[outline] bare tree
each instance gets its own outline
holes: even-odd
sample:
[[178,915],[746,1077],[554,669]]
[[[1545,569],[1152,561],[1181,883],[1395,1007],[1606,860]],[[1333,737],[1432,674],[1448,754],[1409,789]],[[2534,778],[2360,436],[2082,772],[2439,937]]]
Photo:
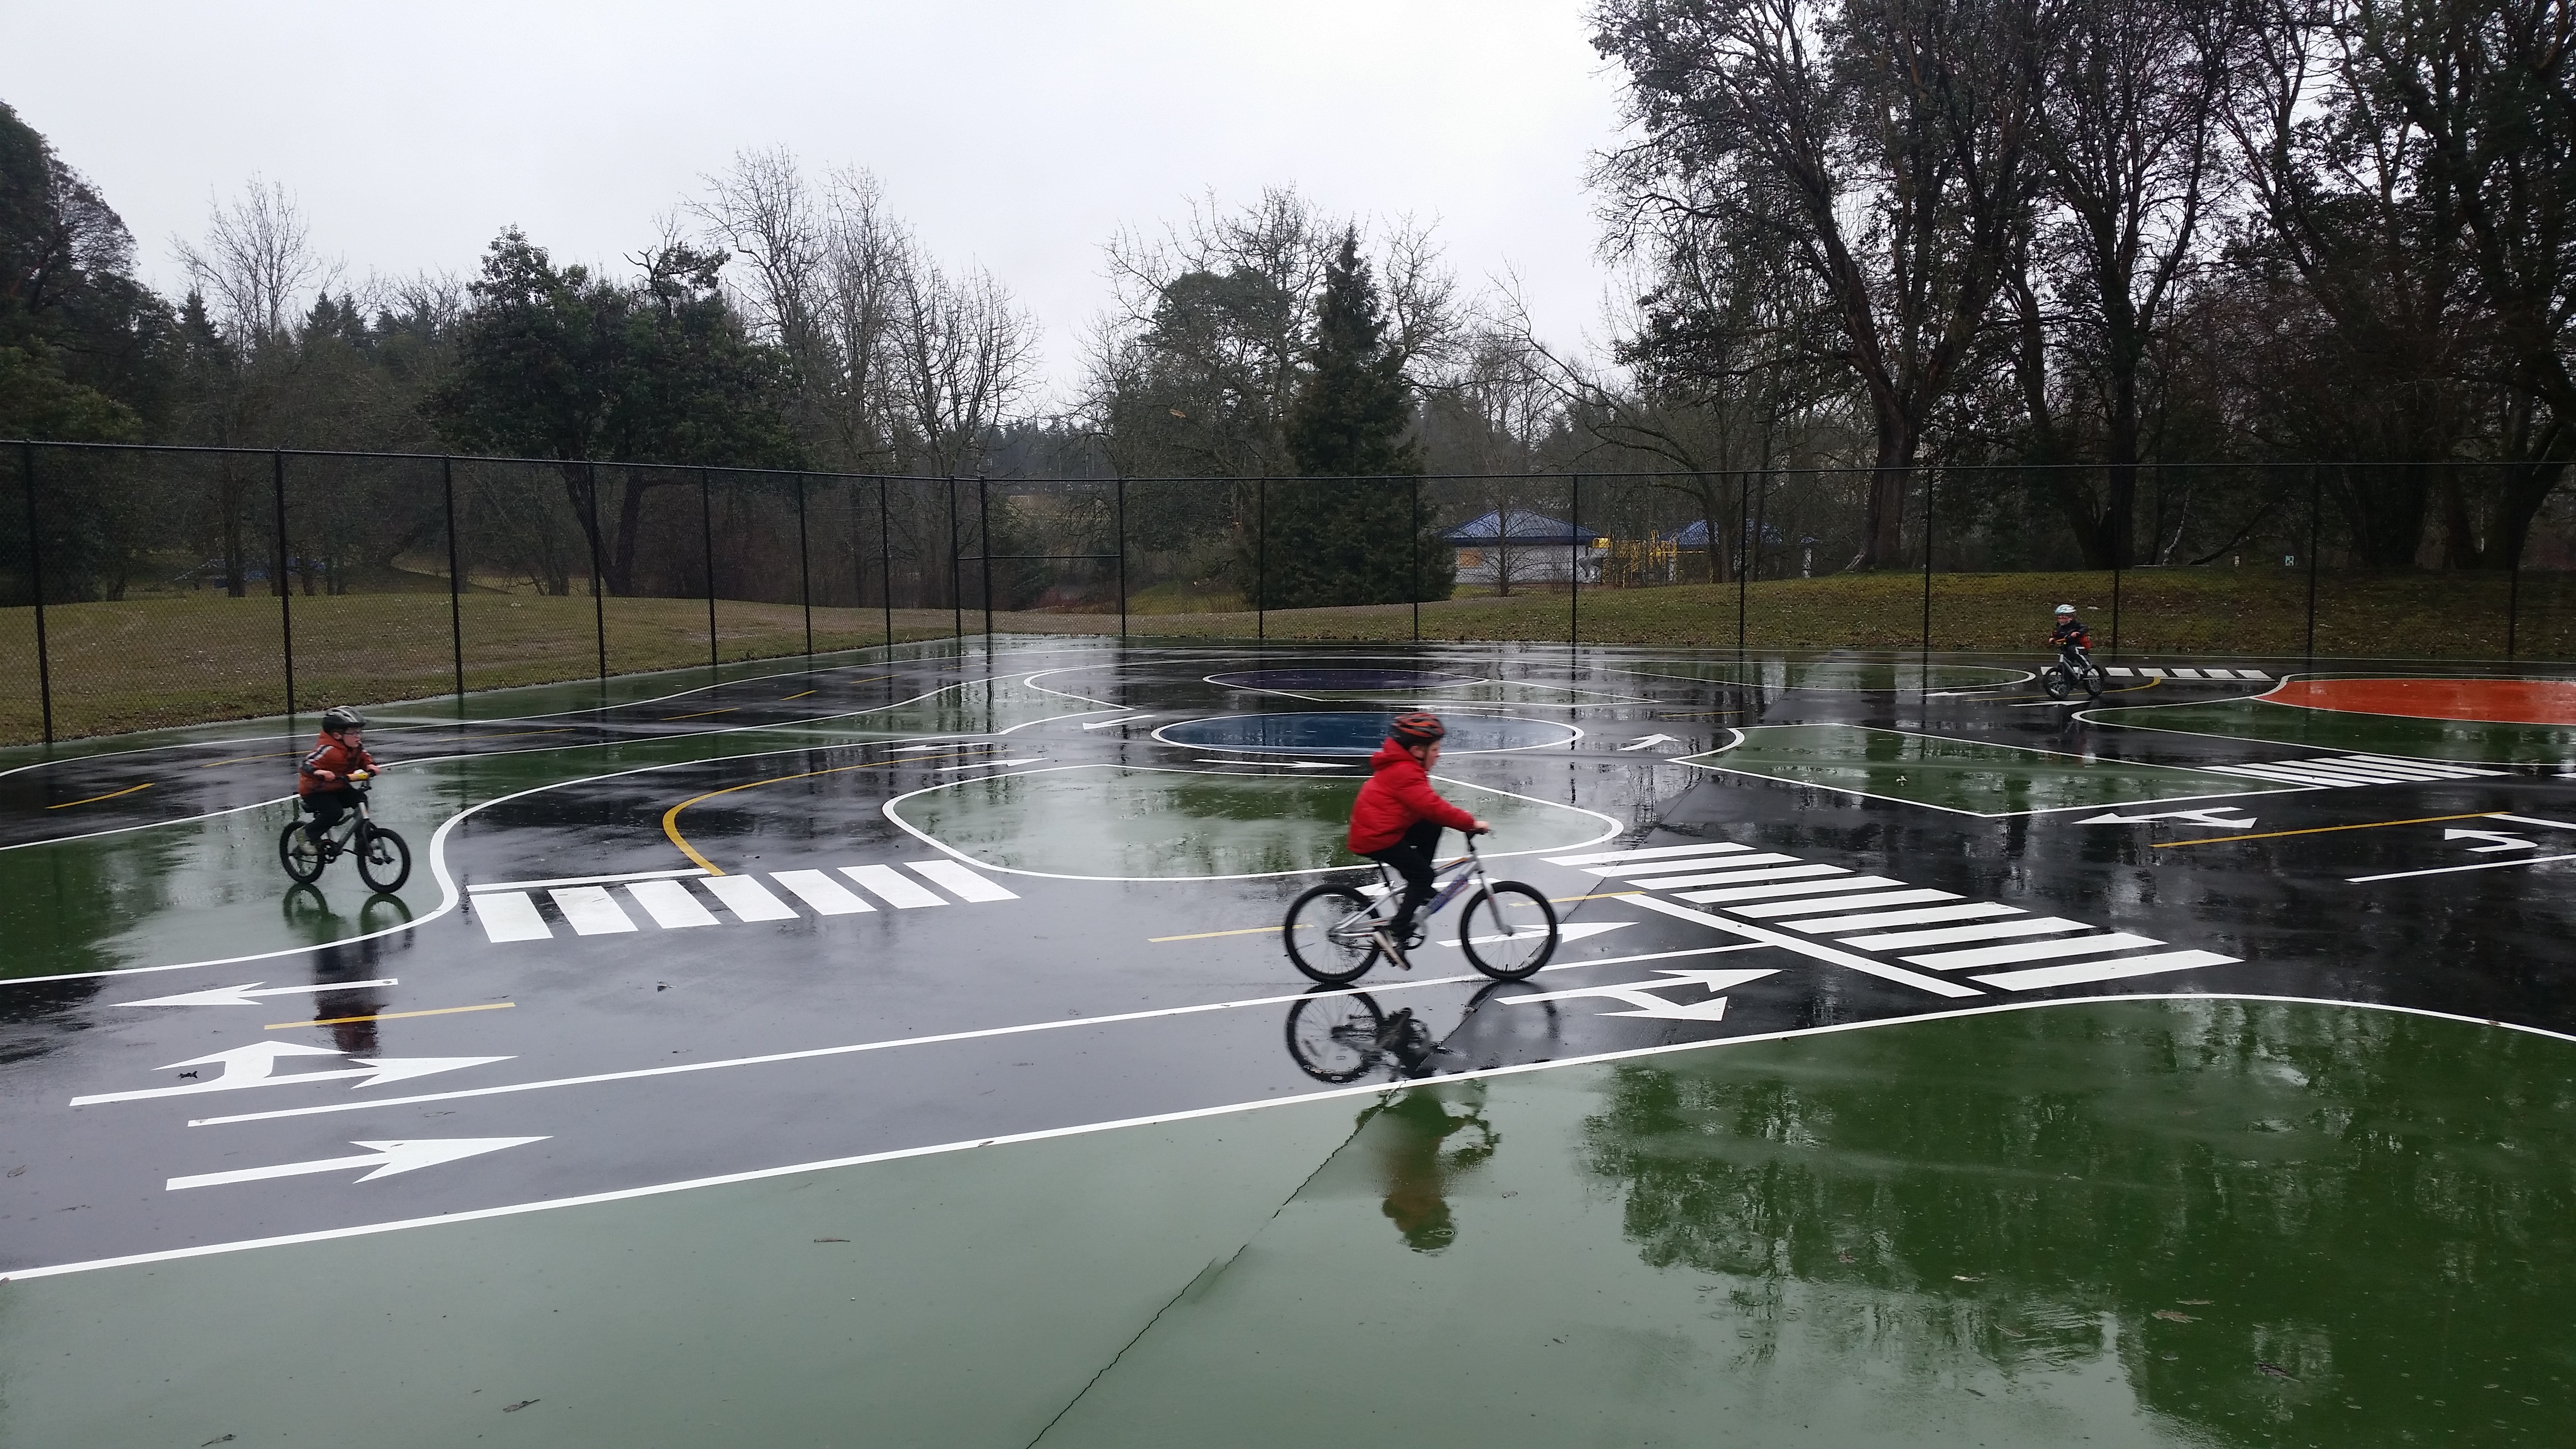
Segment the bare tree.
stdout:
[[984,459],[1000,426],[1014,417],[1035,375],[1037,323],[990,274],[979,268],[952,275],[936,263],[915,254],[895,277],[891,290],[892,383],[901,441],[917,466],[936,475],[974,472]]
[[202,242],[177,241],[174,249],[194,288],[206,297],[211,313],[229,341],[239,348],[288,334],[309,293],[334,284],[340,269],[317,254],[310,244],[309,225],[283,184],[254,177],[240,198],[229,205],[213,203],[208,232]]

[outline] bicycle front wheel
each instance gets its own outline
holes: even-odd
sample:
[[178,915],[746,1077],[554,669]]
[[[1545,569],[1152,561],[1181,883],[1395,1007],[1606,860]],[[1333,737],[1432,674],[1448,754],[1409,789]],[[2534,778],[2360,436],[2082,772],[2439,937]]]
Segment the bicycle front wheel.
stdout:
[[1537,891],[1522,882],[1498,882],[1471,898],[1463,911],[1460,944],[1471,964],[1483,973],[1500,981],[1521,981],[1541,970],[1559,941],[1559,924],[1551,904]]
[[1356,1081],[1376,1068],[1383,1052],[1377,1040],[1386,1022],[1382,1012],[1368,994],[1358,992],[1302,998],[1290,1007],[1285,1030],[1287,1047],[1301,1071],[1316,1080],[1335,1085]]
[[2070,691],[2070,680],[2066,667],[2060,664],[2051,666],[2042,673],[2042,687],[2051,700],[2064,700]]
[[358,853],[358,869],[363,880],[376,891],[389,893],[399,890],[406,881],[412,867],[411,855],[403,838],[394,831],[361,824],[363,833]]
[[306,835],[303,821],[299,820],[289,824],[279,838],[278,851],[284,869],[295,882],[308,885],[318,880],[326,863],[320,849]]
[[1353,886],[1325,884],[1305,892],[1290,906],[1283,929],[1287,952],[1298,969],[1313,980],[1330,985],[1341,985],[1359,979],[1381,955],[1368,913],[1371,905],[1369,898]]

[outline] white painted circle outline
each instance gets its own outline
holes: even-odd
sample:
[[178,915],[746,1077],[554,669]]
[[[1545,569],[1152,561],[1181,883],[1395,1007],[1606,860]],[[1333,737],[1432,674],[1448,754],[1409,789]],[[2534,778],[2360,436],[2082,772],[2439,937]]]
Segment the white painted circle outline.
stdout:
[[[1283,749],[1266,752],[1250,748],[1185,742],[1167,738],[1164,730],[1212,720],[1287,717],[1305,714],[1335,714],[1392,715],[1393,711],[1367,710],[1318,710],[1314,711],[1269,711],[1246,714],[1223,714],[1176,721],[1158,728],[1149,735],[1158,743],[1174,748],[1244,754],[1325,755],[1333,753],[1319,749]],[[1570,730],[1565,740],[1494,749],[1443,751],[1460,755],[1493,755],[1572,746],[1587,736],[1586,732],[1568,722],[1528,719],[1521,716],[1488,711],[1452,709],[1451,713],[1491,719],[1508,719],[1537,726]],[[1363,761],[1369,756],[1357,754],[1337,755],[1332,757]]]

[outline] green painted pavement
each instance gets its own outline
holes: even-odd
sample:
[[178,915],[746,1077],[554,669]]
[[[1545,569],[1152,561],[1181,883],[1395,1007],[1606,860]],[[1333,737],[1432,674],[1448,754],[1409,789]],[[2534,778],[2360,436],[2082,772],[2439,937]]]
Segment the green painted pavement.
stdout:
[[[910,795],[888,807],[902,823],[973,859],[996,867],[1089,878],[1122,879],[1190,878],[1314,870],[1362,863],[1344,848],[1350,810],[1361,781],[1357,773],[1301,777],[1097,765],[1028,771],[967,780]],[[1572,848],[1604,838],[1618,827],[1600,815],[1440,776],[1436,784],[1452,801],[1496,826],[1495,844],[1516,854]]]
[[0,1285],[0,1443],[36,1446],[250,1444],[678,1449],[709,1444],[1283,1449],[1328,1443],[1553,1449],[1568,1445],[2033,1446],[2559,1445],[2576,1413],[2576,1244],[2576,1098],[2567,1043],[2480,1026],[2348,1008],[2200,999],[2058,1006],[1712,1049],[1350,1099],[836,1170],[637,1201]]
[[2232,775],[1843,724],[1755,726],[1746,730],[1743,744],[1682,759],[1695,766],[1981,815],[2102,807],[2247,794],[2295,788]]
[[2213,703],[2095,708],[2081,717],[2099,724],[2213,736],[2337,752],[2358,752],[2474,763],[2576,765],[2576,727],[2424,719],[2311,709],[2248,698]]

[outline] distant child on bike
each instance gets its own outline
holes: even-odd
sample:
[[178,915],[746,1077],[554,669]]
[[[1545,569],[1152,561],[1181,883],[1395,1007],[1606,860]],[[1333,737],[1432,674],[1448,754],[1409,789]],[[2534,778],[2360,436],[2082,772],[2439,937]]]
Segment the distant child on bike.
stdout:
[[350,786],[349,775],[356,771],[376,772],[379,764],[363,746],[364,720],[355,709],[334,706],[323,714],[315,748],[305,756],[299,768],[297,788],[300,802],[314,817],[305,827],[307,838],[319,847],[326,831],[357,803],[357,794]]
[[1446,728],[1435,715],[1409,712],[1393,719],[1389,737],[1370,759],[1372,775],[1358,793],[1348,830],[1349,849],[1395,870],[1405,881],[1404,899],[1386,934],[1400,949],[1416,945],[1413,918],[1435,895],[1433,863],[1443,827],[1479,835],[1490,828],[1486,822],[1450,804],[1432,788],[1426,771],[1437,762]]

